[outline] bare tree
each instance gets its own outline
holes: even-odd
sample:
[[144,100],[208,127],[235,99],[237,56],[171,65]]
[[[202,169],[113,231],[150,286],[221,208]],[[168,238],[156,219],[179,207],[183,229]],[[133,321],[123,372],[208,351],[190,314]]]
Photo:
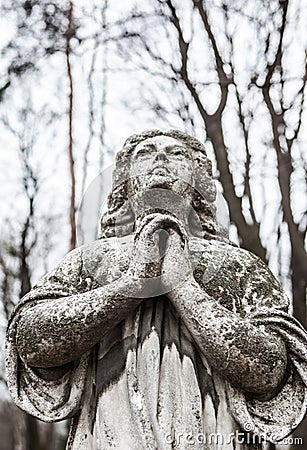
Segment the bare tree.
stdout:
[[[205,1],[191,0],[183,5],[176,0],[158,0],[152,3],[151,15],[136,6],[130,14],[130,21],[123,22],[120,31],[116,29],[120,54],[133,69],[148,71],[143,78],[141,103],[150,93],[151,105],[158,116],[170,117],[168,103],[176,104],[176,109],[182,120],[183,127],[190,129],[191,125],[205,133],[205,139],[214,152],[218,175],[229,210],[231,223],[235,225],[241,246],[251,251],[270,264],[277,275],[286,283],[291,280],[294,314],[301,322],[305,324],[306,308],[307,258],[304,247],[306,232],[306,212],[296,199],[296,192],[306,193],[306,185],[302,175],[302,167],[306,168],[306,159],[302,151],[303,140],[303,115],[306,110],[305,95],[307,72],[305,53],[307,42],[298,42],[299,65],[294,70],[291,61],[291,42],[297,38],[301,25],[299,19],[302,6],[289,5],[288,0],[269,2],[262,0],[255,2]],[[267,186],[279,197],[273,208]],[[254,53],[246,54],[242,40],[246,40]],[[283,248],[285,241],[290,243],[290,253],[288,258]],[[269,233],[265,228],[269,219],[272,225]],[[152,88],[155,82],[160,88],[160,92]],[[266,194],[262,197],[260,186]],[[250,31],[242,29],[250,26]]]
[[62,53],[65,58],[66,72],[68,83],[68,136],[67,141],[70,181],[70,204],[69,208],[70,238],[70,250],[76,246],[76,225],[75,221],[76,199],[75,161],[73,147],[73,127],[74,91],[71,42],[77,35],[77,24],[74,18],[74,10],[72,1],[61,2],[44,0],[42,3],[35,0],[25,1],[16,0],[12,2],[5,2],[2,6],[2,13],[15,18],[18,32],[2,50],[3,55],[7,62],[7,70],[4,78],[3,85],[0,89],[0,100],[4,99],[12,84],[12,80],[18,79],[21,84],[26,76],[33,72],[39,72],[41,62],[58,53]]
[[[37,200],[39,195],[40,183],[39,168],[33,164],[33,149],[37,137],[35,123],[30,124],[30,120],[33,115],[30,105],[28,108],[21,110],[20,118],[21,128],[16,130],[6,119],[6,126],[10,129],[16,140],[17,144],[18,159],[20,164],[21,183],[20,187],[24,202],[24,211],[18,211],[18,215],[15,219],[16,223],[8,220],[7,225],[2,231],[0,246],[0,286],[1,298],[6,321],[8,321],[12,309],[16,304],[31,288],[32,273],[30,260],[38,244],[38,213]],[[56,436],[54,424],[46,424],[25,413],[12,404],[8,407],[12,412],[10,424],[13,430],[13,448],[17,450],[55,450]]]

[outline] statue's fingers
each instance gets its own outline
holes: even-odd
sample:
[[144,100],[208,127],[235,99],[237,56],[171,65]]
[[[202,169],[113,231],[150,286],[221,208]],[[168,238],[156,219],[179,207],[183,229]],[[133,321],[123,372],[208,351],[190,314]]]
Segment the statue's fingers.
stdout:
[[185,229],[181,224],[177,223],[172,223],[172,227],[171,225],[168,229],[169,234],[172,235],[176,234],[180,239],[183,244],[185,244],[188,238],[188,237],[187,233]]
[[180,220],[175,217],[171,215],[164,215],[163,220],[163,228],[170,232],[172,230],[176,231],[179,235],[185,239],[187,238],[187,233],[183,223]]
[[185,248],[186,242],[187,241],[183,235],[176,229],[176,230],[172,228],[172,229],[169,230],[169,237],[167,243],[167,247],[168,249],[172,247],[175,248],[176,248],[179,250],[180,247],[181,250]]
[[135,238],[136,239],[137,239],[147,225],[154,220],[162,223],[164,214],[163,216],[161,213],[153,213],[144,217],[141,221],[136,231]]
[[167,214],[157,214],[154,218],[150,223],[149,225],[152,227],[152,231],[156,231],[159,229],[165,229],[176,228],[177,232],[181,234],[185,235],[186,233],[183,223],[175,217],[171,215]]

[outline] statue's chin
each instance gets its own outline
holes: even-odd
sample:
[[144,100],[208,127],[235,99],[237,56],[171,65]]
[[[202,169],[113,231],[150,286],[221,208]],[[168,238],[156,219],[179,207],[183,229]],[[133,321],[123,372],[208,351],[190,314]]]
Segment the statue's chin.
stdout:
[[174,184],[176,180],[172,179],[168,177],[162,176],[154,176],[152,180],[151,179],[146,187],[149,188],[157,188],[172,189],[172,187]]

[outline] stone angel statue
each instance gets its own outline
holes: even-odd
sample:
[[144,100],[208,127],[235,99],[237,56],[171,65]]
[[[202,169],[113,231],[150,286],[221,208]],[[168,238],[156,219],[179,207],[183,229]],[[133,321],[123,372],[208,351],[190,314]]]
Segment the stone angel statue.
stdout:
[[118,154],[107,211],[101,219],[101,236],[95,241],[71,251],[56,268],[41,279],[17,306],[12,315],[7,332],[7,369],[9,389],[14,400],[19,407],[43,421],[56,421],[73,418],[67,445],[68,450],[103,450],[234,449],[239,450],[265,448],[265,443],[282,441],[302,420],[306,410],[306,335],[304,329],[288,312],[288,299],[267,266],[256,256],[230,242],[225,231],[217,224],[215,210],[216,191],[210,162],[203,145],[195,138],[175,130],[165,131],[154,130],[131,136]]

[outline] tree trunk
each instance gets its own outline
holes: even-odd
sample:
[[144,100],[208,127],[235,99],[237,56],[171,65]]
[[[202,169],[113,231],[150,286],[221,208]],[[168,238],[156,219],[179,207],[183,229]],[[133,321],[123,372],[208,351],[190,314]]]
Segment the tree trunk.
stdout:
[[293,297],[293,311],[294,315],[302,324],[306,328],[307,323],[306,322],[306,284],[307,282],[304,274],[301,269],[302,262],[292,250],[292,255],[291,266],[292,272],[291,276]]

